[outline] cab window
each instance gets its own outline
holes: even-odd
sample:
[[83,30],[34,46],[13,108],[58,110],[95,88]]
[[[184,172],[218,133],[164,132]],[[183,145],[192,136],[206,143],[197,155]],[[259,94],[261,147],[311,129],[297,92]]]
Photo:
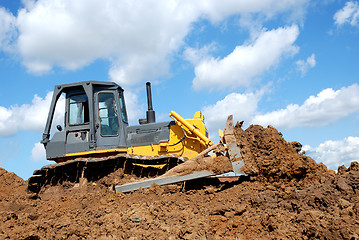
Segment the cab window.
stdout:
[[99,113],[100,127],[100,131],[102,136],[113,136],[118,134],[119,124],[118,117],[116,109],[115,101],[115,97],[113,93],[99,93],[98,96],[98,105]]
[[121,114],[122,120],[124,123],[128,123],[127,113],[126,110],[124,98],[123,92],[120,92],[119,95],[120,106],[121,110]]
[[79,95],[74,95],[70,96],[69,101],[69,124],[71,125],[75,125],[84,124],[89,122],[89,112],[88,99],[86,95],[87,94],[77,94]]

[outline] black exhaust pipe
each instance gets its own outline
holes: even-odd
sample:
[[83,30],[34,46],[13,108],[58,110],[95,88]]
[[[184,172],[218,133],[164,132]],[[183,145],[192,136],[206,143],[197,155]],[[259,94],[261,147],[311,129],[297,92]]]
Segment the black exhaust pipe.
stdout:
[[154,123],[155,121],[155,111],[153,109],[152,103],[151,88],[151,84],[152,83],[148,82],[146,84],[147,97],[148,109],[146,113],[147,123]]

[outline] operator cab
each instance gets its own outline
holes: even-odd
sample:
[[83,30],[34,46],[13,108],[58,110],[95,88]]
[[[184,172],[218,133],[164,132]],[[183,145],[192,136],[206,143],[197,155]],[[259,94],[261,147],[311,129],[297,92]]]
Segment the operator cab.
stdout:
[[[58,159],[68,154],[82,152],[87,152],[93,150],[117,148],[122,146],[126,147],[125,136],[125,129],[128,125],[128,122],[123,92],[123,89],[115,83],[95,81],[80,82],[55,86],[55,89],[47,123],[45,129],[42,142],[45,146],[47,155],[47,159]],[[61,94],[65,94],[66,100],[64,126],[64,132],[61,127],[57,127],[60,131],[55,133],[51,140],[49,132],[57,101]]]

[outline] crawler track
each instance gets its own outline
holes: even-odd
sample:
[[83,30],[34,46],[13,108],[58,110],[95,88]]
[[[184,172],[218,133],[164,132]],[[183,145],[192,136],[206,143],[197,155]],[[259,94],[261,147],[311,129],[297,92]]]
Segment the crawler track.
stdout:
[[85,178],[89,181],[96,181],[123,167],[124,174],[133,174],[139,177],[154,177],[163,174],[171,168],[185,161],[184,157],[179,157],[175,155],[165,155],[154,157],[149,157],[143,156],[118,154],[120,155],[111,156],[103,158],[80,158],[60,163],[53,164],[45,166],[38,170],[34,171],[33,176],[29,178],[27,191],[29,192],[38,193],[45,185],[56,185],[66,181],[73,182],[79,182],[81,178]]

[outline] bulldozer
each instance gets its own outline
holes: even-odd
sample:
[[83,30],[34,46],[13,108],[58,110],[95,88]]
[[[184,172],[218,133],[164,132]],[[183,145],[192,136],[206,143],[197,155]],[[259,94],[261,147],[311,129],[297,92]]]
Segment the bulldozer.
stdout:
[[[170,169],[190,159],[206,155],[211,151],[216,150],[216,154],[227,154],[230,158],[237,173],[243,164],[240,160],[240,151],[234,140],[233,129],[233,121],[230,116],[220,142],[215,145],[208,137],[208,132],[204,122],[204,117],[201,112],[196,112],[192,119],[185,119],[172,110],[169,115],[173,120],[161,122],[156,122],[155,112],[152,105],[151,84],[146,82],[147,102],[148,108],[145,118],[139,120],[139,125],[129,126],[124,95],[124,90],[117,83],[102,81],[84,81],[55,86],[47,120],[41,142],[46,150],[46,159],[56,162],[34,171],[34,175],[28,179],[28,191],[38,193],[45,185],[55,185],[64,181],[77,182],[84,178],[90,181],[95,181],[121,168],[127,173],[152,178],[165,173]],[[50,139],[50,135],[57,103],[61,96],[65,97],[64,127],[57,125],[57,130]]]

